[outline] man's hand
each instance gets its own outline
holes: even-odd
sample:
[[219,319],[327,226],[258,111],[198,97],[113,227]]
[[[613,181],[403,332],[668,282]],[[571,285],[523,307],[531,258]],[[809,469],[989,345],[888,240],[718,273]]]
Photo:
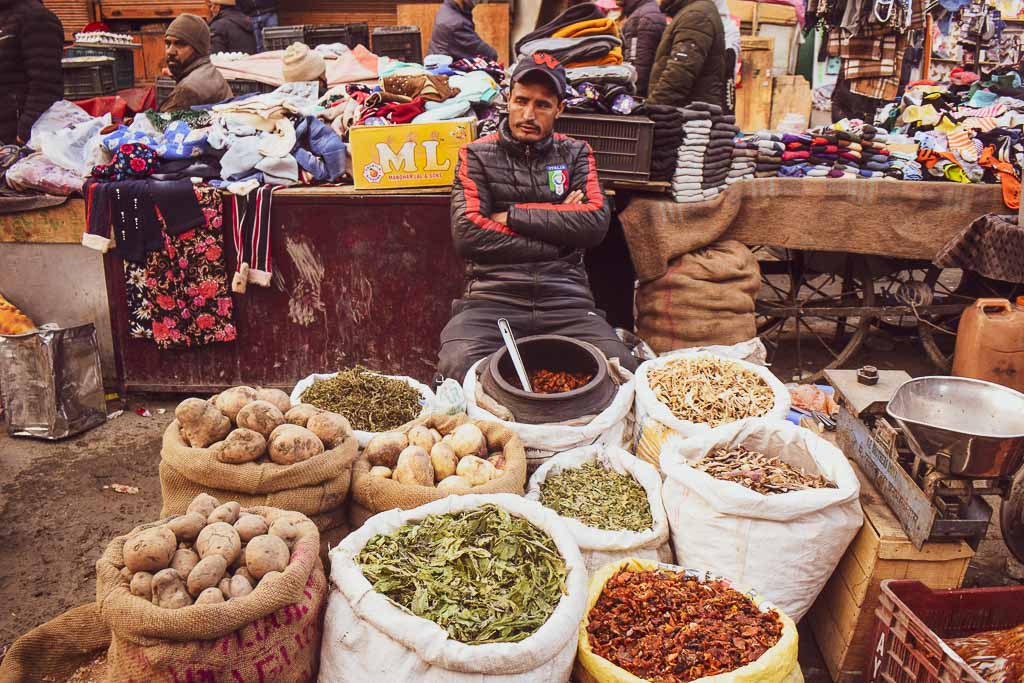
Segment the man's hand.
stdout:
[[507,225],[508,221],[508,213],[507,211],[501,212],[491,215],[490,219],[503,225]]
[[584,203],[584,193],[579,190],[574,190],[560,203],[565,204],[580,204]]

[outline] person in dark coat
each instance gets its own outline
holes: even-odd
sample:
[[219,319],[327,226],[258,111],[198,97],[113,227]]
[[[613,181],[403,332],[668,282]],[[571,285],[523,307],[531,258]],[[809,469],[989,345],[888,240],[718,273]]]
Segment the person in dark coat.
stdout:
[[0,0],[0,143],[11,144],[28,142],[32,125],[52,104],[63,97],[63,75],[61,63],[63,52],[64,31],[60,20],[37,0]]
[[165,30],[165,54],[168,70],[177,82],[170,95],[160,104],[159,111],[166,112],[187,109],[193,106],[217,103],[234,96],[230,86],[210,60],[210,34],[208,25],[202,18],[191,14],[180,14]]
[[476,32],[472,11],[475,5],[475,0],[445,0],[436,15],[427,54],[449,55],[455,60],[480,56],[496,61],[498,57],[496,49],[484,41]]
[[725,73],[726,69],[724,29],[719,10],[713,0],[663,0],[661,10],[673,18],[658,47],[651,73],[648,100],[653,104],[683,107],[693,102],[704,102],[721,106],[725,106]]
[[251,20],[236,6],[236,0],[208,0],[211,17],[209,24],[211,39],[211,54],[223,52],[240,52],[253,55],[256,51],[256,41]]
[[637,93],[641,96],[647,96],[651,69],[654,61],[655,55],[669,22],[669,18],[661,12],[657,0],[622,0],[622,10],[625,20],[621,30],[624,58],[637,69]]
[[452,234],[456,252],[466,261],[464,295],[452,303],[453,316],[442,332],[438,368],[442,375],[462,381],[471,365],[503,346],[496,321],[505,317],[518,338],[540,334],[558,334],[588,342],[632,371],[637,362],[595,305],[583,261],[583,251],[602,243],[609,226],[610,206],[600,187],[594,155],[588,143],[553,132],[555,120],[564,108],[566,70],[549,54],[537,53],[519,61],[512,77],[507,116],[495,133],[461,147],[451,198]]
[[237,6],[251,21],[252,30],[256,43],[256,52],[264,52],[264,47],[262,32],[264,28],[278,27],[278,0],[238,0]]

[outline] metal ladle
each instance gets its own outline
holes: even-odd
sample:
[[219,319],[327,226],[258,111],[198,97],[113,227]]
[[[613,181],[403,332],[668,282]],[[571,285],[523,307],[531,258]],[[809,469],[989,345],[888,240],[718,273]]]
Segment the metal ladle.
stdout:
[[503,318],[499,318],[497,324],[519,379],[521,385],[524,391],[533,393],[533,391],[524,365],[521,358],[517,344],[509,323],[507,319]]

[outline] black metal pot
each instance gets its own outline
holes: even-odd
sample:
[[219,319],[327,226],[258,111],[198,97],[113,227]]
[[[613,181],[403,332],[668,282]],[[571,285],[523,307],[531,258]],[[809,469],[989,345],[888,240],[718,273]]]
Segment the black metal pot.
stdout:
[[607,361],[602,352],[592,345],[559,335],[538,335],[517,340],[523,363],[528,373],[536,369],[591,373],[594,377],[588,384],[568,392],[553,394],[528,393],[522,389],[507,349],[503,346],[478,366],[478,378],[487,394],[510,410],[518,422],[529,424],[557,423],[602,412],[613,401],[617,388],[608,372]]

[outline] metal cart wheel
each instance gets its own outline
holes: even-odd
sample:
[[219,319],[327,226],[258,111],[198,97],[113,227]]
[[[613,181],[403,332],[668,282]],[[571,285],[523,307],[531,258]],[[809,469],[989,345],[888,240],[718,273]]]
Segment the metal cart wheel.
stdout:
[[825,369],[841,367],[857,352],[867,335],[874,320],[874,314],[869,309],[875,305],[874,284],[863,257],[852,254],[790,252],[787,259],[763,263],[763,283],[756,306],[758,332],[768,351],[768,362],[774,365],[794,368],[794,379],[803,382],[816,382],[823,378]]

